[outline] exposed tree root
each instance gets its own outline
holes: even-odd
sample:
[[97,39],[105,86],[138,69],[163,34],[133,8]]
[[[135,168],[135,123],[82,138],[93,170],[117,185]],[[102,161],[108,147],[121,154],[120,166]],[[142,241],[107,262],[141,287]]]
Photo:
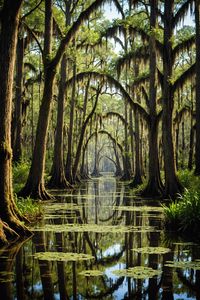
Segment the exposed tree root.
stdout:
[[8,223],[4,222],[0,219],[0,246],[7,245],[15,242],[18,240],[26,238],[31,236],[32,234],[28,228],[20,223],[21,222],[15,221],[13,220]]
[[149,180],[147,186],[145,188],[140,194],[142,197],[149,197],[147,198],[156,197],[162,197],[163,193],[163,188],[164,188],[162,184],[159,179],[154,178],[156,179],[153,179]]
[[176,199],[178,195],[182,193],[184,189],[182,185],[181,184],[178,179],[173,182],[173,183],[169,185],[169,184],[165,186],[164,190],[163,197],[166,198]]
[[32,184],[27,183],[23,189],[18,193],[18,196],[21,197],[25,198],[30,197],[33,199],[50,200],[55,198],[47,192],[43,184],[41,184],[41,183],[35,186],[30,185]]
[[60,176],[57,174],[52,174],[51,178],[48,184],[48,187],[51,188],[69,189],[70,189],[74,188],[73,187],[67,180],[64,175],[62,176],[61,174]]
[[122,181],[127,181],[131,180],[132,176],[131,175],[126,173],[127,174],[121,175],[123,176],[119,179]]
[[130,188],[135,188],[143,183],[141,175],[138,174],[137,176],[136,174],[133,180],[129,185]]

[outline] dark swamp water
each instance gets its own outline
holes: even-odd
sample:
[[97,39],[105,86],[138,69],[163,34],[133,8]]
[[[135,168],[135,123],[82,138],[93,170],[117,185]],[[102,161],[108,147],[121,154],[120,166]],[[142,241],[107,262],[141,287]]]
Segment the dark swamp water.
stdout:
[[51,203],[46,203],[43,208],[45,213],[44,219],[32,228],[36,235],[22,245],[15,245],[9,249],[0,251],[0,300],[6,300],[15,299],[19,300],[36,299],[54,300],[83,299],[170,299],[200,299],[200,246],[192,243],[183,243],[179,241],[171,241],[165,235],[162,229],[163,214],[162,209],[156,201],[150,200],[142,200],[131,196],[123,183],[117,182],[114,178],[106,176],[98,179],[91,180],[86,183],[78,190],[72,194],[68,195],[60,191],[56,193],[58,201]]

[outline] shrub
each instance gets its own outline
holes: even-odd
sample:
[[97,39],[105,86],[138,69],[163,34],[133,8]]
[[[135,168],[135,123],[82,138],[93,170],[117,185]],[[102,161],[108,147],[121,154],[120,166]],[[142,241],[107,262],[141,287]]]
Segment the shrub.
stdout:
[[27,218],[27,219],[31,221],[35,221],[40,217],[42,216],[42,211],[40,203],[35,201],[29,197],[25,199],[20,197],[18,198],[15,194],[15,198],[16,204],[21,214]]
[[168,207],[164,205],[165,223],[166,228],[174,230],[177,230],[183,233],[188,233],[197,237],[199,237],[200,217],[200,190],[186,189],[182,196],[181,194],[176,201],[177,202],[172,202]]

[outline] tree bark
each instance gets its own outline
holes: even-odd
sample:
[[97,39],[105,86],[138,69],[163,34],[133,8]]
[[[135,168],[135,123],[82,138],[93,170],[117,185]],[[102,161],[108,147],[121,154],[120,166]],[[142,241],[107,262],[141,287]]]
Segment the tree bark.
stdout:
[[98,101],[99,95],[101,90],[98,90],[96,96],[96,98],[95,103],[91,112],[86,119],[83,124],[80,135],[78,144],[73,168],[72,173],[74,180],[76,180],[77,172],[80,159],[81,155],[81,151],[83,143],[85,132],[87,126],[94,113],[95,112]]
[[162,121],[163,120],[162,126],[163,140],[164,164],[165,178],[165,182],[164,197],[176,197],[177,193],[181,192],[182,188],[177,177],[176,172],[174,152],[173,138],[172,131],[172,116],[174,103],[171,79],[172,77],[172,70],[173,66],[172,57],[172,48],[173,26],[173,18],[174,4],[174,0],[165,1],[164,8],[164,34],[163,67],[163,95],[162,99],[163,115]]
[[150,26],[151,34],[149,43],[150,59],[150,75],[149,96],[150,94],[149,101],[149,113],[150,117],[149,132],[149,163],[148,178],[148,182],[146,187],[142,193],[142,195],[150,197],[156,196],[160,196],[162,193],[162,189],[163,189],[161,180],[160,175],[159,165],[158,152],[158,126],[156,106],[156,96],[157,92],[156,83],[156,63],[157,61],[156,56],[156,52],[155,35],[154,30],[156,27],[156,20],[157,0],[150,0],[151,7],[150,20]]
[[51,174],[52,174],[48,186],[52,188],[58,187],[56,188],[66,188],[70,187],[70,185],[67,181],[65,177],[64,165],[63,154],[63,137],[64,115],[65,93],[66,71],[67,64],[66,60],[66,56],[64,55],[62,59],[61,66],[61,78],[59,84],[58,104],[57,121],[55,138],[54,151],[53,160],[53,164]]
[[22,154],[22,110],[23,90],[23,82],[24,62],[24,38],[18,38],[17,48],[17,52],[16,73],[16,85],[15,106],[14,114],[13,131],[13,139],[12,143],[13,153],[13,162],[18,162],[21,160]]
[[[19,14],[22,1],[16,1],[8,0],[4,2],[1,12],[1,22],[0,45],[0,80],[1,84],[0,89],[0,132],[0,202],[0,225],[1,229],[0,240],[3,244],[6,238],[10,239],[19,237],[19,235],[26,236],[29,232],[27,228],[20,222],[20,217],[13,198],[12,181],[12,161],[11,138],[11,121],[12,99],[13,78],[16,53],[17,36],[19,20]],[[4,234],[4,228],[5,230],[5,237]],[[9,230],[8,225],[11,229]]]
[[70,183],[71,184],[75,183],[72,172],[72,167],[73,161],[72,157],[73,151],[73,146],[72,148],[73,142],[73,137],[74,119],[75,100],[76,94],[76,64],[74,61],[73,70],[73,76],[72,91],[70,105],[70,120],[68,136],[68,150],[67,154],[65,170],[65,174],[66,178]]
[[136,187],[141,184],[142,184],[141,165],[140,162],[140,137],[139,120],[139,115],[137,111],[135,109],[134,111],[135,129],[135,174],[133,180],[130,185],[131,188]]
[[200,83],[200,34],[200,2],[199,0],[195,0],[195,13],[196,33],[196,86],[195,90],[196,94],[196,137],[195,156],[195,174],[199,176],[200,174]]
[[44,87],[43,96],[39,112],[35,143],[33,155],[32,162],[28,178],[25,187],[20,191],[19,195],[24,197],[29,196],[36,199],[49,199],[50,196],[45,189],[44,180],[45,161],[46,155],[47,131],[49,123],[50,115],[51,101],[53,94],[54,81],[56,72],[56,70],[51,64],[50,57],[52,45],[52,10],[53,0],[45,0],[45,25],[44,48],[43,58],[44,64]]

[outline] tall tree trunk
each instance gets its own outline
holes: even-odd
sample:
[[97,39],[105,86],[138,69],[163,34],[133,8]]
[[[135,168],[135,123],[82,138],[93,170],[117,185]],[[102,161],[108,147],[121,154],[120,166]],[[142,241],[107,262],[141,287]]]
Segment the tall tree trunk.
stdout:
[[50,115],[51,101],[53,94],[54,78],[55,80],[56,68],[52,67],[50,62],[49,57],[51,53],[52,43],[52,10],[53,0],[45,0],[45,25],[44,48],[43,58],[44,62],[44,87],[43,96],[39,112],[35,143],[33,155],[32,162],[28,178],[25,187],[20,191],[19,196],[30,196],[33,198],[45,199],[49,199],[50,195],[46,192],[44,182],[45,159],[46,155],[47,131],[49,123]]
[[66,71],[67,63],[65,54],[62,59],[61,66],[61,76],[59,84],[58,103],[57,121],[56,130],[54,149],[53,162],[52,170],[51,173],[52,173],[51,178],[48,185],[51,187],[66,188],[70,186],[65,177],[64,165],[63,154],[63,135],[64,119],[64,115],[65,93]]
[[65,172],[66,179],[72,184],[75,183],[72,172],[72,168],[73,160],[72,158],[73,150],[72,144],[73,146],[73,137],[74,119],[75,100],[76,94],[76,64],[74,61],[73,70],[73,77],[72,92],[70,104],[70,120],[68,136],[68,149],[66,161]]
[[137,111],[135,109],[134,111],[135,129],[135,174],[133,180],[130,185],[130,187],[136,187],[141,184],[142,184],[141,165],[140,162],[140,136],[139,119],[139,115]]
[[[11,121],[12,99],[13,80],[16,49],[17,38],[19,19],[19,13],[22,1],[16,1],[8,0],[4,2],[1,14],[0,50],[0,80],[1,84],[0,89],[0,132],[0,224],[0,242],[5,242],[6,235],[2,235],[5,228],[5,234],[8,234],[8,238],[15,238],[19,235],[26,235],[29,231],[20,223],[19,216],[13,197],[12,182],[12,161],[11,138]],[[13,229],[14,230],[9,230],[8,226]],[[2,222],[8,223],[6,225]]]
[[113,146],[116,162],[116,169],[115,176],[119,177],[122,176],[123,171],[122,170],[119,157],[117,149],[117,145],[116,142],[113,141]]
[[132,166],[131,170],[133,174],[134,172],[134,138],[133,123],[133,112],[131,108],[129,112],[130,125],[130,129],[129,129],[131,140],[131,168]]
[[16,85],[15,106],[14,115],[13,130],[13,139],[12,143],[13,153],[13,162],[18,162],[21,160],[22,154],[22,110],[23,90],[23,82],[24,62],[24,38],[18,38],[17,49],[16,70]]
[[195,157],[195,173],[196,175],[200,175],[200,83],[200,34],[200,2],[199,0],[195,0],[195,13],[196,33],[196,91],[195,89],[196,95],[196,138]]
[[173,20],[174,0],[165,1],[164,8],[164,35],[163,68],[163,95],[162,99],[163,115],[162,131],[163,135],[163,144],[164,160],[165,182],[165,186],[164,195],[167,197],[175,197],[182,189],[177,177],[176,172],[174,152],[173,138],[172,131],[172,118],[174,102],[173,96],[172,85],[170,80],[172,77],[172,70],[173,66],[172,57],[172,48],[173,26]]
[[126,100],[123,101],[125,101],[124,105],[125,115],[125,121],[126,121],[124,125],[125,138],[124,140],[125,144],[124,149],[125,147],[124,156],[124,173],[121,179],[124,180],[130,180],[131,178],[131,165],[129,156],[129,152],[128,135],[128,123],[127,125],[128,119],[128,104]]
[[[98,151],[97,146],[98,148],[98,131],[97,133],[98,126],[96,128],[95,136],[94,151],[94,166],[93,170],[91,174],[93,176],[98,177],[100,176],[99,167],[99,158]],[[96,121],[97,123],[98,124],[98,121]]]
[[94,112],[95,112],[98,101],[99,96],[101,89],[100,89],[97,91],[95,103],[91,112],[88,116],[84,122],[82,126],[80,135],[78,144],[75,158],[72,172],[74,180],[76,180],[77,172],[80,159],[81,155],[81,151],[84,139],[85,131],[88,124],[90,120],[93,116]]
[[150,3],[151,10],[150,17],[150,29],[152,33],[150,37],[149,47],[150,55],[150,71],[149,102],[149,112],[150,116],[149,133],[149,160],[148,181],[147,185],[142,195],[153,196],[157,196],[162,194],[162,184],[160,176],[159,164],[158,153],[158,124],[156,108],[156,96],[157,92],[156,85],[156,61],[157,63],[156,54],[156,48],[154,30],[156,27],[156,18],[157,4],[157,0],[151,0]]

